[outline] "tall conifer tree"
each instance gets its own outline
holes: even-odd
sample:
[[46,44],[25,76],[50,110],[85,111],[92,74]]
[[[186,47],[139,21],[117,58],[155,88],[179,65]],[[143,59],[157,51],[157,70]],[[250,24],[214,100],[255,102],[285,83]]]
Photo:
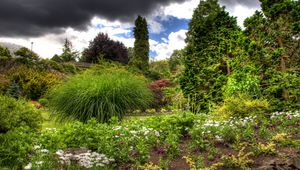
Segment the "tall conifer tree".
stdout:
[[191,111],[196,112],[209,110],[210,105],[222,101],[222,92],[221,87],[226,83],[228,74],[230,74],[230,70],[228,66],[227,58],[232,58],[231,49],[230,45],[224,44],[224,40],[231,39],[231,33],[234,31],[239,31],[240,29],[237,25],[236,18],[229,16],[229,12],[226,12],[224,8],[219,5],[217,0],[201,0],[199,5],[195,10],[191,21],[189,24],[189,29],[186,41],[187,45],[184,60],[185,69],[181,78],[180,84],[184,94],[189,100]]
[[147,23],[146,19],[140,16],[139,15],[135,21],[134,36],[135,38],[134,47],[133,51],[134,50],[132,59],[130,60],[130,64],[136,67],[140,70],[144,72],[148,71],[149,67],[149,34],[148,30]]

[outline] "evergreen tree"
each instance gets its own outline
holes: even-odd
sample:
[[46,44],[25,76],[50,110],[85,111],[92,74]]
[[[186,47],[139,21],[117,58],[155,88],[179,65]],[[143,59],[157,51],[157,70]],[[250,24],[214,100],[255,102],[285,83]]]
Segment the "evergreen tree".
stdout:
[[184,63],[185,69],[181,78],[180,84],[184,94],[189,100],[191,111],[195,112],[202,111],[208,111],[211,105],[222,101],[222,92],[221,87],[227,82],[227,77],[230,73],[230,70],[228,60],[234,57],[234,53],[232,53],[233,47],[230,42],[224,43],[225,40],[231,40],[233,32],[239,32],[240,30],[237,25],[236,18],[229,16],[229,13],[225,11],[225,7],[220,7],[217,0],[207,0],[205,1],[201,0],[200,3],[194,12],[193,17],[189,25],[189,29],[186,40],[187,44],[184,56]]
[[7,95],[8,95],[14,98],[19,99],[21,96],[21,91],[19,86],[14,80],[11,85],[7,90]]
[[256,66],[261,68],[260,72],[263,91],[264,95],[268,97],[272,104],[275,110],[281,110],[300,109],[300,101],[299,97],[300,93],[298,89],[300,85],[300,76],[299,72],[300,58],[300,10],[300,2],[292,0],[261,0],[262,11],[257,11],[253,16],[248,18],[244,23],[246,28],[245,33],[249,38],[250,44],[248,49],[249,55]]
[[62,57],[56,54],[51,58],[52,61],[59,62],[59,63],[64,62],[62,58],[60,58]]
[[78,58],[78,52],[77,52],[73,50],[73,46],[71,42],[71,41],[66,38],[65,41],[64,45],[63,46],[63,52],[60,57],[63,60],[61,61],[67,62],[76,61],[76,58]]
[[133,58],[130,60],[130,64],[136,67],[140,70],[144,72],[147,72],[149,68],[149,34],[147,26],[147,23],[146,19],[140,16],[139,15],[135,21],[134,36],[135,37],[134,48]]

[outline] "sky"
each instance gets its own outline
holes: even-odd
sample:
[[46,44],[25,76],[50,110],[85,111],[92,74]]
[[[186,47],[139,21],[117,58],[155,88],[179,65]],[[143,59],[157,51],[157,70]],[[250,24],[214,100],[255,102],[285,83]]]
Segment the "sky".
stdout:
[[[66,37],[72,42],[75,50],[81,51],[88,46],[90,41],[100,32],[107,33],[112,39],[123,42],[126,47],[133,47],[134,41],[133,30],[135,18],[139,15],[146,17],[148,22],[150,49],[150,57],[155,60],[160,60],[168,58],[174,50],[185,48],[185,43],[186,33],[188,29],[188,23],[192,17],[193,11],[198,5],[200,0],[25,0],[1,0],[0,13],[0,42],[7,42],[31,48],[31,42],[33,42],[33,51],[37,53],[44,58],[50,58],[55,54],[61,54],[64,41]],[[220,4],[225,6],[227,11],[233,16],[237,17],[238,24],[242,27],[244,19],[250,16],[259,8],[259,0],[220,0]]]

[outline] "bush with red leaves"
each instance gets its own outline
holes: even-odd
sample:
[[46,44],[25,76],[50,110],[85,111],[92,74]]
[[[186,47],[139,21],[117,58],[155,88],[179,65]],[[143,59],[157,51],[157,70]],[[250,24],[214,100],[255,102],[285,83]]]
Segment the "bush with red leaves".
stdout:
[[162,91],[163,88],[170,87],[172,84],[170,80],[167,80],[163,79],[161,80],[153,81],[150,85],[149,87],[152,91],[154,94],[154,100],[152,104],[152,108],[156,109],[157,111],[161,109],[160,108],[166,105],[167,103],[164,99],[164,95]]

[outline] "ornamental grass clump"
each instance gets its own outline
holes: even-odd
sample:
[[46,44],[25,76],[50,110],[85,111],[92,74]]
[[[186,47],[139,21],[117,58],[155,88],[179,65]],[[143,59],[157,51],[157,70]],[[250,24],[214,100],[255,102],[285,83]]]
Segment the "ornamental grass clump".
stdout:
[[112,68],[113,69],[94,70],[90,70],[70,78],[67,82],[55,88],[50,94],[49,106],[58,118],[60,120],[76,119],[85,122],[94,117],[100,122],[108,122],[112,116],[122,119],[126,112],[130,110],[141,109],[147,109],[153,99],[153,94],[148,88],[144,78],[130,73],[124,69],[120,69]]

